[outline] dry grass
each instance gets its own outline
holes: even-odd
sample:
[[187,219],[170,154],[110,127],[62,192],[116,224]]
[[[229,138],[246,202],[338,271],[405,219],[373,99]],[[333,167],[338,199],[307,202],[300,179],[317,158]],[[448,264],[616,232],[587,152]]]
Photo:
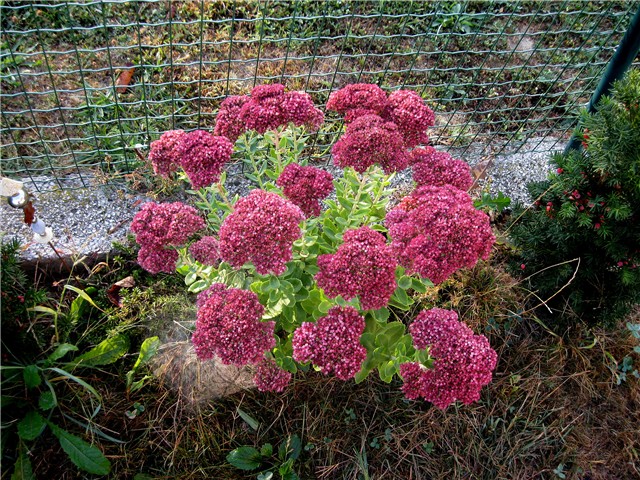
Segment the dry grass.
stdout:
[[[277,445],[291,434],[299,435],[305,448],[296,468],[302,479],[517,479],[556,478],[553,471],[562,465],[567,478],[601,480],[633,478],[637,476],[640,447],[640,392],[636,378],[617,386],[617,361],[632,351],[633,341],[624,329],[591,332],[578,328],[561,338],[549,333],[535,322],[523,321],[509,331],[494,331],[490,340],[500,357],[493,381],[484,391],[480,402],[470,406],[451,406],[444,412],[426,403],[405,401],[396,383],[388,385],[373,377],[359,385],[311,373],[299,377],[282,396],[243,390],[228,397],[194,405],[182,386],[155,385],[136,398],[118,399],[116,394],[104,402],[112,407],[105,415],[111,430],[129,432],[130,443],[122,447],[104,445],[115,464],[116,478],[128,478],[139,471],[165,478],[255,478],[255,473],[244,475],[227,464],[224,456],[240,445],[260,446],[267,442]],[[128,421],[121,412],[136,400],[147,406],[143,417]],[[261,423],[255,432],[239,416],[239,407]]]

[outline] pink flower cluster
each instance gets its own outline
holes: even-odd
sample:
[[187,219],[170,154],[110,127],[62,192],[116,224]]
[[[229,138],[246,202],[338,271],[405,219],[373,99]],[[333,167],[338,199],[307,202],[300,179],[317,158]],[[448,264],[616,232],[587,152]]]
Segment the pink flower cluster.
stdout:
[[274,193],[261,190],[252,190],[249,195],[237,201],[234,211],[226,217],[220,229],[219,236],[220,258],[237,268],[251,261],[259,274],[282,274],[286,269],[286,264],[292,257],[292,243],[302,235],[299,225],[305,218],[302,210],[291,202]]
[[149,158],[153,165],[155,172],[166,177],[179,167],[183,168],[194,188],[199,188],[207,186],[218,181],[226,163],[230,160],[233,149],[231,142],[224,136],[215,136],[202,130],[198,130],[186,133],[181,130],[172,130],[164,133],[158,140],[151,143]]
[[396,124],[403,135],[406,148],[411,148],[421,144],[428,144],[429,138],[425,133],[427,129],[435,124],[435,116],[432,110],[424,104],[424,100],[416,92],[408,90],[398,90],[389,95],[387,108],[383,117],[388,119]]
[[419,185],[423,185],[442,186],[448,184],[465,191],[469,189],[473,184],[470,167],[466,162],[452,158],[448,153],[435,150],[435,148],[429,146],[412,151],[411,160],[414,181]]
[[345,116],[345,120],[348,124],[359,117],[371,114],[382,115],[387,107],[387,95],[381,88],[374,84],[350,84],[332,93],[330,96],[326,106],[327,110],[335,111]]
[[229,97],[221,103],[214,130],[217,135],[226,135],[233,143],[245,130],[254,130],[261,133],[292,123],[297,126],[305,125],[311,130],[318,130],[324,119],[324,114],[315,107],[310,96],[304,92],[285,92],[285,85],[277,84],[255,86],[250,96]]
[[415,362],[402,364],[399,370],[404,382],[402,389],[408,399],[415,399],[421,397],[442,409],[458,400],[468,405],[480,399],[480,389],[490,382],[497,362],[497,354],[490,346],[487,338],[481,335],[474,335],[472,330],[459,320],[455,312],[436,308],[420,313],[409,329],[413,339],[414,346],[418,349],[430,348],[430,354],[434,359],[434,369],[428,369]]
[[195,260],[205,265],[217,266],[220,260],[219,247],[219,243],[215,237],[211,236],[204,236],[199,240],[190,245],[189,252]]
[[321,210],[320,200],[326,198],[333,190],[333,177],[329,172],[315,167],[309,166],[303,167],[296,163],[292,163],[286,166],[277,180],[277,185],[283,188],[284,195],[302,210],[307,217],[316,216],[320,214]]
[[274,392],[282,392],[286,387],[290,381],[292,376],[290,372],[279,368],[273,360],[267,359],[266,358],[256,366],[256,371],[253,379],[255,384],[259,391],[265,392],[269,391]]
[[138,256],[138,262],[142,268],[152,273],[157,273],[161,272],[172,273],[175,269],[178,253],[173,250],[166,249],[167,246],[179,246],[185,243],[195,233],[205,227],[205,222],[198,214],[196,209],[179,202],[159,204],[152,202],[148,202],[135,215],[131,225],[131,231],[136,234],[136,240],[141,246]]
[[153,274],[156,274],[161,272],[168,273],[174,273],[176,268],[177,261],[179,256],[177,251],[159,246],[148,246],[142,245],[138,251],[137,262],[143,269]]
[[180,164],[180,160],[177,153],[177,146],[181,141],[185,133],[183,130],[172,130],[163,133],[159,139],[151,143],[148,157],[152,164],[155,173],[165,177],[169,177],[169,175],[177,170]]
[[202,360],[208,360],[217,355],[224,364],[231,364],[239,366],[258,363],[263,359],[265,352],[271,350],[276,344],[274,335],[275,327],[275,321],[262,322],[261,318],[264,312],[264,308],[260,303],[256,294],[250,291],[231,288],[219,283],[211,286],[205,300],[200,306],[197,314],[196,329],[192,337],[192,341],[198,358]]
[[364,318],[353,307],[341,307],[337,306],[330,309],[325,317],[319,318],[316,323],[305,322],[294,332],[293,341],[293,359],[299,362],[311,362],[326,374],[333,373],[342,380],[347,380],[353,377],[361,369],[361,365],[367,355],[366,349],[360,344],[359,340],[365,328]]
[[226,137],[220,136],[214,136],[207,132],[200,130],[196,130],[185,135],[178,144],[178,155],[180,159],[180,163],[192,184],[193,188],[199,188],[208,186],[218,181],[224,169],[225,164],[229,161],[233,151],[233,145]]
[[378,115],[369,114],[358,118],[348,125],[345,133],[335,144],[332,149],[333,158],[336,165],[342,167],[350,166],[359,172],[363,172],[373,164],[379,164],[386,173],[403,170],[407,167],[409,159],[408,155],[403,145],[403,138],[395,124],[384,120]]
[[240,117],[240,113],[243,106],[251,100],[248,96],[230,96],[221,102],[219,110],[216,119],[216,123],[214,129],[214,134],[227,137],[234,144],[236,141],[245,130],[245,126]]
[[331,298],[341,295],[346,301],[358,296],[360,300],[360,305],[363,310],[382,308],[387,305],[390,298],[396,288],[395,271],[396,267],[396,260],[392,250],[386,243],[385,237],[368,226],[364,226],[355,230],[350,230],[344,233],[343,243],[334,254],[325,254],[318,257],[317,263],[319,270],[315,277],[317,284]]
[[370,84],[351,84],[331,94],[327,104],[327,109],[343,114],[346,122],[350,123],[363,116],[374,114],[379,116],[387,122],[393,123],[402,137],[404,148],[412,148],[420,144],[426,144],[430,141],[425,131],[435,123],[435,116],[432,110],[427,107],[421,97],[416,92],[408,90],[399,90],[387,96],[385,92],[376,85]]
[[458,269],[475,265],[480,257],[487,259],[495,239],[491,229],[489,218],[486,214],[475,209],[469,194],[449,185],[439,187],[431,186],[418,187],[413,193],[406,197],[392,210],[387,214],[385,222],[392,240],[391,247],[394,251],[400,264],[406,268],[409,274],[416,272],[437,284],[443,281]]

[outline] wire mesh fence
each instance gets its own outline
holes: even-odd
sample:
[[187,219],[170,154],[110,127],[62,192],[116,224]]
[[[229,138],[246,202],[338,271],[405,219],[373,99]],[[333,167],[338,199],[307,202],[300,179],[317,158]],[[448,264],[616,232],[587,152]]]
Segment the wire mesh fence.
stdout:
[[[291,90],[306,90],[319,105],[324,105],[331,92],[351,82],[375,83],[389,91],[401,88],[417,90],[437,114],[437,124],[431,133],[432,144],[455,147],[460,156],[473,145],[487,154],[564,142],[574,126],[579,107],[585,105],[640,2],[437,1],[252,1],[88,0],[47,2],[6,0],[1,6],[0,80],[2,176],[31,178],[40,189],[66,186],[63,180],[72,177],[85,185],[89,176],[111,182],[141,165],[135,145],[146,146],[167,129],[212,129],[219,103],[228,95],[247,94],[255,84],[279,82]],[[342,125],[329,115],[325,126],[315,139],[316,155],[333,142]]]

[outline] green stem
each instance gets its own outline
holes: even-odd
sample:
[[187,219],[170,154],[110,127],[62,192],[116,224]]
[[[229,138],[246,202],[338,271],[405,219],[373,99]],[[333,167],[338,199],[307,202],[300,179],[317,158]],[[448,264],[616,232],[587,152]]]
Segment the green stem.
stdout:
[[358,190],[354,199],[354,201],[348,216],[349,219],[354,214],[358,204],[363,192],[365,185],[365,178],[368,176],[364,172],[361,177],[356,171],[355,173],[359,181],[359,185]]
[[229,207],[229,211],[233,212],[234,208],[234,207],[229,200],[226,191],[222,182],[217,182],[216,186],[217,186],[218,191],[224,203]]
[[[384,193],[385,189],[383,185],[386,184],[386,180],[380,183],[382,184],[379,186],[372,203],[372,207],[376,205],[380,200],[382,196]],[[363,223],[364,225],[368,225],[371,215],[371,209],[370,209]]]
[[274,150],[276,157],[277,164],[276,165],[276,172],[279,176],[282,172],[283,169],[282,164],[282,160],[281,153],[279,147],[280,135],[278,130],[274,130],[274,141],[273,139],[274,145]]

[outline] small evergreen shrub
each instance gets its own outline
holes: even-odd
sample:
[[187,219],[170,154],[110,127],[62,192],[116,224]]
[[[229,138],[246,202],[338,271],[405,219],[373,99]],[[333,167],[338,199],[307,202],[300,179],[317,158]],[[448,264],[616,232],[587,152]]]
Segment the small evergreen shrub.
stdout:
[[610,96],[601,98],[595,113],[583,112],[580,130],[583,150],[554,155],[552,162],[556,168],[546,181],[530,184],[529,191],[536,201],[532,208],[526,210],[511,230],[511,236],[519,251],[513,268],[527,278],[531,288],[542,301],[554,296],[547,303],[550,308],[559,310],[565,320],[580,318],[587,322],[608,324],[625,315],[633,304],[640,301],[640,173],[640,70],[631,70],[623,80],[615,83]]

